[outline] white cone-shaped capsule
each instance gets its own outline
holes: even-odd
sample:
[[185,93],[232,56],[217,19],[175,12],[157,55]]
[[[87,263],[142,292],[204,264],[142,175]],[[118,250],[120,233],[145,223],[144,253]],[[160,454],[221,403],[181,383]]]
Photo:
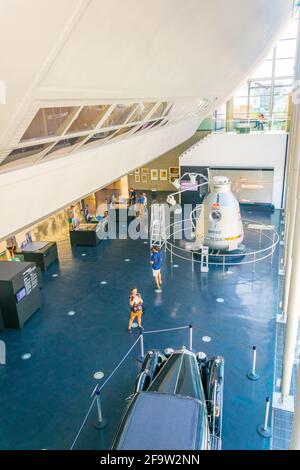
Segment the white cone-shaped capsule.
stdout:
[[203,203],[204,215],[204,220],[202,226],[203,234],[199,229],[196,236],[198,243],[208,246],[213,249],[225,250],[229,251],[236,250],[242,242],[244,235],[239,204],[236,198],[231,191],[231,184],[227,177],[220,176],[215,176],[210,185],[210,191],[204,199]]

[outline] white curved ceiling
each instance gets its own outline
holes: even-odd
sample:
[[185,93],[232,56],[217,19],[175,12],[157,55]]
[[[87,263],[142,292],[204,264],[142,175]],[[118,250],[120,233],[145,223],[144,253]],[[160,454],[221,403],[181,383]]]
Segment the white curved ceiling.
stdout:
[[37,100],[50,100],[151,98],[160,99],[172,98],[195,99],[218,97],[223,100],[245,76],[257,61],[264,56],[292,15],[293,0],[253,0],[246,2],[239,0],[163,0],[108,0],[13,0],[2,0],[0,22],[0,78],[7,83],[7,104],[0,107],[0,148],[10,147],[17,128],[21,126]]
[[[4,214],[1,220],[0,239],[64,206],[71,201],[101,187],[136,167],[160,155],[192,135],[201,120],[219,104],[223,102],[266,56],[292,17],[293,0],[154,0],[0,0],[0,79],[6,84],[6,104],[0,106],[0,156],[5,155],[18,146],[21,138],[39,108],[48,107],[94,105],[105,103],[164,101],[175,103],[170,114],[177,124],[158,127],[145,133],[88,151],[78,150],[64,158],[63,154],[55,160],[0,174],[0,213]],[[209,106],[195,113],[203,99],[208,100]],[[16,207],[6,205],[12,194],[16,200]]]

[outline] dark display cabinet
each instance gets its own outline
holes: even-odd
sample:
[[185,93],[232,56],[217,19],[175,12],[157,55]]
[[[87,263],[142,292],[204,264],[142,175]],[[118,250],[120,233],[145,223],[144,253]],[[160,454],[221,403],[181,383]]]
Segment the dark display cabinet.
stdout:
[[0,306],[2,313],[4,327],[13,328],[22,328],[24,324],[35,312],[41,305],[39,280],[38,273],[38,269],[34,262],[20,262],[2,261],[0,264]]
[[72,230],[70,232],[70,240],[72,245],[89,246],[95,246],[100,243],[101,239],[97,230],[98,225],[90,223],[88,224],[81,224]]
[[4,329],[4,325],[2,313],[1,308],[0,309],[0,330]]

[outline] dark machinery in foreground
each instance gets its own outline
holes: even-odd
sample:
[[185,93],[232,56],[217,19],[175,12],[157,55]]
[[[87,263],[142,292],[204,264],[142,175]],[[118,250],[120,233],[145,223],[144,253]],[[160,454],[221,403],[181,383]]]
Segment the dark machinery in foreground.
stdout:
[[122,450],[221,450],[223,398],[224,364],[224,358],[218,355],[208,360],[204,353],[194,353],[184,348],[176,351],[169,349],[163,351],[149,351],[146,356],[134,387],[134,393],[127,399],[128,405],[122,419],[112,447],[113,449]]

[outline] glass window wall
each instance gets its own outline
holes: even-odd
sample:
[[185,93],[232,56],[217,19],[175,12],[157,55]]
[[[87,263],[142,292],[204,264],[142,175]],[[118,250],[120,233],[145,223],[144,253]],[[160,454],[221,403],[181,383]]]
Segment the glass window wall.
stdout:
[[[245,83],[237,91],[233,97],[233,126],[228,126],[229,130],[233,128],[242,121],[246,121],[255,127],[257,125],[258,115],[263,114],[269,129],[287,130],[289,125],[289,118],[288,114],[289,110],[289,97],[294,79],[294,72],[296,48],[296,39],[298,23],[298,17],[296,14],[294,19],[288,30],[270,53],[268,57],[258,68],[251,78]],[[260,126],[260,130],[264,130],[267,126]]]
[[47,144],[34,145],[34,146],[19,148],[12,151],[5,159],[1,164],[2,165],[12,162],[13,162],[33,156],[43,152],[46,148],[50,146],[52,144],[47,143]]
[[95,134],[84,143],[84,148],[88,148],[91,147],[96,146],[102,143],[107,139],[113,135],[116,131],[114,130],[106,131],[99,132]]
[[71,138],[67,138],[59,140],[47,153],[45,157],[58,151],[64,149],[69,149],[80,142],[83,138],[84,137],[73,137]]
[[66,133],[68,134],[86,131],[94,129],[104,115],[109,109],[110,105],[96,105],[94,106],[84,106],[77,117],[68,129]]
[[130,118],[128,122],[130,123],[135,122],[139,122],[143,121],[150,112],[156,103],[154,102],[150,102],[148,103],[139,103],[136,109],[133,114]]
[[117,104],[113,110],[105,121],[102,125],[101,127],[103,128],[121,125],[125,123],[125,122],[129,116],[134,110],[137,105],[135,104]]

